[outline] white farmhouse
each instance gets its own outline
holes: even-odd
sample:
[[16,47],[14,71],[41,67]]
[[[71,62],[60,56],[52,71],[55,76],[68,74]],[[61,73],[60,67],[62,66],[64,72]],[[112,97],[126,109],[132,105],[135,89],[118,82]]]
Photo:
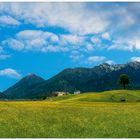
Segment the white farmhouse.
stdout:
[[78,90],[79,91],[75,91],[74,94],[78,94],[82,93]]
[[51,94],[55,96],[62,96],[67,94],[64,92],[52,92]]

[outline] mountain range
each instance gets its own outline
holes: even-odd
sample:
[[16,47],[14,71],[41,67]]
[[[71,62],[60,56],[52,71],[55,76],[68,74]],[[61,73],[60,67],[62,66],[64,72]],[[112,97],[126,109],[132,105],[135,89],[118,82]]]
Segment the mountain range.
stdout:
[[128,62],[130,63],[122,64],[118,64],[110,65],[106,63],[101,64],[92,68],[69,68],[64,70],[53,77],[47,80],[45,80],[42,78],[34,74],[27,75],[27,76],[23,78],[18,82],[17,83],[0,94],[0,98],[4,98],[13,99],[39,99],[43,97],[51,96],[50,92],[59,91],[66,91],[72,93],[75,91],[79,90],[82,92],[100,91],[116,89],[120,89],[119,84],[118,86],[117,81],[118,81],[120,74],[126,73],[125,74],[129,75],[131,82],[129,88],[139,88],[140,86],[140,62]]

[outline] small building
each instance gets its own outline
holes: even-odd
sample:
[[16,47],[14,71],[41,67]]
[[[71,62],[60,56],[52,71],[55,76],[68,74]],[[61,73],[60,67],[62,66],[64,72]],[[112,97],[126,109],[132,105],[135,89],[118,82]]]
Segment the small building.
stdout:
[[52,92],[51,94],[55,96],[61,96],[66,95],[66,92]]
[[78,94],[82,93],[78,90],[79,91],[75,91],[74,94]]

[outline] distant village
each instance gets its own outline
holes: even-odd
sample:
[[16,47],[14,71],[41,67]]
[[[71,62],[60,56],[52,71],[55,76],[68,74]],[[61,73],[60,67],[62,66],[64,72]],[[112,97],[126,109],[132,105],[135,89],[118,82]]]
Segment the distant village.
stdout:
[[[71,94],[68,92],[52,92],[51,94],[54,96],[61,96]],[[82,93],[78,90],[79,91],[76,91],[72,94],[78,94]]]

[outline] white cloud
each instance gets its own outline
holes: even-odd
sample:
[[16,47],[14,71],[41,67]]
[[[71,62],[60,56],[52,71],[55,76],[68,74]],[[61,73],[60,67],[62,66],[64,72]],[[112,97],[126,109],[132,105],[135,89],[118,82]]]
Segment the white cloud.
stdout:
[[115,40],[111,41],[113,42],[111,46],[108,47],[108,50],[120,50],[129,51],[133,52],[134,50],[138,51],[136,50],[140,50],[140,38],[138,37],[133,37],[129,38],[131,37],[128,37],[124,38],[119,38]]
[[90,52],[94,50],[94,46],[92,44],[88,44],[84,47],[86,47],[86,50]]
[[0,16],[0,24],[3,25],[20,25],[20,22],[13,18],[12,17],[3,15],[4,16]]
[[9,38],[9,39],[3,41],[2,44],[3,45],[10,47],[11,49],[19,51],[24,49],[24,45],[21,41],[17,41],[19,40],[13,38]]
[[113,41],[113,44],[108,47],[108,50],[117,50],[130,51],[132,52],[134,49],[135,45],[133,41],[126,39],[120,38],[118,39]]
[[74,34],[70,34],[66,35],[61,35],[61,42],[65,44],[76,45],[83,45],[85,41],[85,37],[76,35]]
[[128,46],[132,46],[130,47],[134,50],[140,50],[140,40],[139,36],[135,37],[127,38],[124,40],[128,45]]
[[10,57],[10,56],[11,55],[7,54],[6,53],[0,45],[0,61],[2,59],[6,59]]
[[131,61],[135,61],[140,62],[140,57],[131,57],[130,59]]
[[0,59],[6,59],[10,57],[10,55],[2,54],[0,54]]
[[40,30],[25,30],[17,33],[14,38],[10,38],[3,41],[2,40],[2,44],[5,48],[8,47],[14,50],[21,51],[31,51],[50,52],[70,52],[74,50],[76,50],[84,52],[89,52],[93,50],[93,45],[89,43],[88,43],[87,39],[88,37],[86,35],[82,36],[74,34],[63,34],[57,35],[51,32],[48,32]]
[[82,60],[84,57],[84,55],[80,53],[81,52],[74,50],[76,51],[72,51],[70,57],[72,60],[80,63],[84,60]]
[[107,32],[106,32],[101,35],[102,39],[110,40],[110,34]]
[[[10,38],[3,41],[2,40],[2,44],[5,48],[8,47],[11,49],[19,51],[36,51],[45,53],[50,52],[56,53],[59,52],[63,52],[68,53],[69,51],[69,57],[73,59],[72,60],[76,61],[76,60],[78,61],[84,58],[85,53],[87,54],[93,51],[95,51],[94,50],[96,46],[90,42],[89,41],[91,37],[87,35],[66,34],[61,34],[57,35],[51,32],[48,32],[40,30],[25,30],[17,33],[14,38]],[[94,56],[96,57],[92,57],[88,58],[89,63],[91,63],[95,61],[97,62],[103,60],[104,58],[105,57],[100,57]],[[78,54],[72,53],[74,52],[78,52]]]
[[[7,46],[12,49],[15,50],[19,51],[23,50],[40,51],[45,50],[53,50],[51,46],[51,49],[50,49],[50,45],[52,46],[54,44],[55,44],[54,46],[56,46],[55,42],[56,43],[60,40],[59,39],[58,36],[50,32],[47,32],[39,30],[25,30],[20,32],[15,35],[15,38],[10,38],[3,41],[2,44],[7,47]],[[58,46],[57,49],[58,51]]]
[[42,52],[66,52],[70,50],[66,47],[63,47],[50,45],[41,49]]
[[91,42],[95,44],[97,44],[101,43],[101,41],[99,37],[94,36],[92,37],[91,38]]
[[90,10],[86,7],[86,3],[65,3],[61,2],[63,3],[10,3],[6,4],[6,3],[1,4],[0,11],[5,11],[26,23],[30,23],[36,25],[34,26],[42,27],[55,26],[63,28],[68,31],[72,33],[84,34],[88,34],[99,33],[104,32],[109,24],[109,22],[104,12],[98,12],[95,10]]
[[114,64],[116,63],[112,60],[108,60],[104,62],[110,65]]
[[124,44],[114,44],[110,46],[109,45],[108,50],[118,50],[129,51],[133,51],[133,46],[128,46]]
[[134,41],[135,43],[135,49],[140,50],[140,39],[139,38]]
[[127,27],[133,25],[135,23],[135,19],[134,16],[127,14],[129,13],[124,13],[124,17],[125,15],[124,20],[121,20],[120,25],[117,26],[121,27]]
[[[0,3],[0,14],[4,16],[0,16],[0,21],[7,25],[17,25],[21,24],[19,21],[22,21],[22,24],[28,24],[32,24],[40,29],[46,30],[49,27],[59,27],[63,29],[69,34],[59,34],[57,35],[54,33],[38,30],[25,30],[18,33],[12,38],[7,39],[3,41],[3,45],[15,50],[22,51],[24,50],[29,51],[54,52],[69,52],[69,55],[73,58],[77,56],[71,55],[73,51],[78,51],[82,54],[86,53],[90,53],[91,51],[103,49],[114,50],[122,50],[127,51],[140,50],[140,31],[137,31],[139,23],[139,16],[139,12],[140,4],[133,4],[135,3],[125,5],[121,4],[103,4],[94,3],[87,5],[87,3],[65,3],[60,3]],[[103,39],[110,41],[109,44],[103,44]],[[4,53],[0,53],[1,58],[5,58]],[[132,30],[128,27],[133,26]],[[108,7],[110,8],[105,8],[105,5]],[[7,15],[3,15],[4,12]],[[133,25],[138,25],[134,27]]]
[[21,76],[16,70],[9,68],[1,70],[0,71],[0,76],[6,76],[12,78],[21,78]]
[[25,30],[23,31],[22,31],[16,34],[16,38],[20,40],[26,40],[24,41],[29,40],[34,40],[39,39],[37,40],[43,39],[49,41],[55,42],[59,41],[58,36],[56,34],[49,32],[38,30]]
[[88,58],[88,62],[89,64],[101,62],[107,58],[103,56],[91,56],[89,57]]
[[[125,29],[137,24],[139,24],[139,12],[140,4],[138,3],[125,4],[107,3],[106,4],[102,3],[70,3],[63,3],[65,2],[57,3],[52,3],[46,2],[48,3],[0,3],[0,13],[5,13],[22,21],[25,23],[29,23],[39,27],[43,27],[45,28],[49,26],[55,26],[60,27],[69,31],[72,33],[85,34],[103,33],[104,32],[109,28],[114,31],[116,30],[118,33],[118,29],[126,28]],[[110,7],[108,8],[105,7]]]

